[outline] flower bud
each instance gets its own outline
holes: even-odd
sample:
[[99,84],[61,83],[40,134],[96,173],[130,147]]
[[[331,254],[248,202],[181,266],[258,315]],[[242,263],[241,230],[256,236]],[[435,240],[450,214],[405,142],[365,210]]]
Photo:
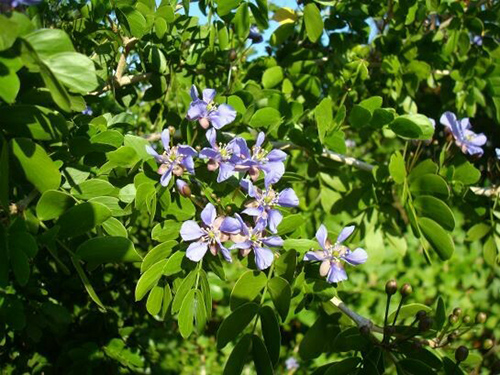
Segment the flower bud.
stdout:
[[448,318],[449,324],[453,325],[457,323],[458,321],[458,316],[453,314],[450,314]]
[[493,340],[489,339],[485,339],[487,340],[484,340],[483,345],[483,349],[488,350],[492,348],[494,344]]
[[485,323],[487,319],[487,315],[485,313],[481,312],[480,312],[476,314],[475,322],[478,324],[483,324]]
[[453,315],[456,315],[458,317],[461,315],[462,311],[462,309],[458,307],[456,307],[453,311]]
[[468,357],[469,351],[465,346],[460,346],[456,349],[455,354],[455,358],[457,362],[462,362]]
[[237,56],[237,53],[235,49],[231,49],[229,52],[229,60],[232,61],[236,60]]
[[417,320],[421,320],[427,316],[427,314],[425,310],[419,310],[416,314],[416,318]]
[[173,126],[169,126],[168,129],[171,136],[172,136],[174,135],[176,130]]
[[180,179],[177,179],[176,182],[177,189],[180,194],[185,197],[189,197],[191,194],[191,190],[188,184],[184,181]]
[[462,319],[463,323],[466,324],[470,324],[471,320],[471,317],[468,315],[464,315]]
[[387,295],[392,295],[396,293],[397,291],[397,284],[396,280],[391,280],[387,282],[385,287],[385,291]]
[[400,294],[401,294],[403,298],[407,297],[412,294],[413,291],[411,285],[408,283],[404,283],[400,290]]
[[427,331],[432,327],[433,323],[433,319],[429,317],[425,317],[419,321],[418,328],[419,332],[425,332]]

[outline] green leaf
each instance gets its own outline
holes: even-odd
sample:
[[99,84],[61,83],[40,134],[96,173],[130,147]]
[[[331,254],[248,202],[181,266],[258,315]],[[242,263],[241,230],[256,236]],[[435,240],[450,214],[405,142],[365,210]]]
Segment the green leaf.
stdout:
[[154,316],[158,314],[160,312],[162,305],[164,293],[164,289],[162,287],[156,286],[150,291],[146,304],[147,311]]
[[219,16],[224,16],[228,14],[240,4],[241,0],[217,0],[217,12]]
[[304,217],[300,214],[293,214],[285,217],[284,218],[278,226],[277,229],[278,229],[278,233],[281,237],[283,235],[294,231],[299,227],[304,224]]
[[276,276],[268,282],[268,289],[270,293],[272,301],[278,312],[283,322],[285,321],[289,311],[292,293],[291,287],[287,281],[279,276]]
[[441,260],[446,260],[450,259],[454,252],[455,248],[453,240],[449,234],[437,223],[433,220],[428,218],[423,217],[418,219],[418,224],[423,234],[426,239],[430,244],[433,249],[438,255]]
[[66,90],[62,84],[58,80],[51,70],[42,61],[39,64],[40,73],[47,89],[48,89],[53,100],[57,105],[60,109],[66,112],[71,112],[72,103],[71,102],[71,98]]
[[483,223],[478,223],[474,225],[467,231],[466,236],[466,241],[473,242],[481,239],[487,234],[491,231],[491,226],[487,224]]
[[434,220],[444,228],[449,231],[453,231],[455,227],[455,219],[453,213],[446,203],[437,198],[430,196],[421,195],[416,198],[413,202],[414,206],[416,209],[419,217],[423,216]]
[[257,304],[249,302],[239,306],[228,316],[223,320],[217,332],[217,349],[219,350],[224,348],[227,344],[233,340],[247,327],[257,314],[259,310],[259,306]]
[[85,94],[92,91],[97,88],[98,84],[96,73],[93,61],[85,55],[74,52],[62,52],[50,56],[45,62],[59,81],[66,86],[73,92]]
[[275,262],[275,269],[276,275],[280,276],[287,280],[291,284],[293,281],[296,267],[297,259],[297,252],[292,249],[282,254]]
[[248,334],[243,336],[241,340],[236,344],[227,361],[224,368],[223,375],[239,375],[242,371],[246,361],[248,355],[251,350],[252,346],[252,334]]
[[193,320],[195,312],[195,298],[197,291],[196,289],[191,289],[187,294],[183,300],[180,309],[178,319],[179,326],[179,330],[183,338],[189,337],[193,330]]
[[162,319],[165,319],[166,316],[169,312],[170,305],[172,301],[172,293],[169,284],[166,284],[164,288],[164,289],[161,314]]
[[136,251],[133,243],[128,239],[124,237],[98,237],[87,240],[77,248],[76,253],[80,259],[93,264],[113,263],[130,262],[140,262],[142,259]]
[[116,236],[128,238],[128,234],[127,230],[121,221],[113,217],[111,217],[101,224],[106,233],[110,236]]
[[327,340],[333,340],[330,338],[328,338],[328,332],[326,328],[326,323],[323,317],[320,316],[313,325],[309,328],[300,344],[299,349],[299,353],[301,357],[305,360],[310,360],[315,358],[319,356],[322,352]]
[[59,237],[63,238],[72,237],[76,237],[89,231],[96,226],[101,224],[111,216],[111,211],[105,206],[96,202],[88,202],[79,204],[71,208],[62,215],[55,224],[60,226]]
[[25,253],[25,252],[18,248],[15,248],[9,244],[9,256],[13,272],[17,282],[22,286],[26,285],[29,279],[30,275],[30,268],[28,256]]
[[230,304],[231,310],[235,310],[239,306],[247,302],[251,302],[259,295],[261,291],[265,286],[267,282],[267,277],[263,272],[255,271],[250,270],[241,275],[234,286],[230,298]]
[[435,375],[438,373],[429,366],[423,362],[413,359],[409,358],[405,358],[397,363],[404,369],[405,373],[413,375]]
[[76,203],[75,199],[70,195],[66,193],[60,191],[54,190],[46,190],[42,195],[36,206],[36,214],[39,219],[43,221],[49,220],[56,219],[70,208]]
[[157,36],[159,39],[163,39],[164,36],[167,30],[167,23],[165,19],[161,17],[157,17],[155,20],[155,32]]
[[[10,104],[14,103],[20,88],[20,81],[17,75],[14,71],[9,70],[6,66],[4,66],[0,59],[0,71],[3,71],[0,77],[0,98],[4,100],[5,102]],[[5,70],[7,72],[5,75]]]
[[256,373],[260,375],[274,375],[273,367],[266,348],[264,344],[260,338],[254,334],[252,336],[252,355],[255,365]]
[[361,359],[358,357],[351,357],[345,359],[341,361],[335,362],[330,365],[324,375],[349,375],[355,373],[357,368],[361,362]]
[[122,146],[116,150],[106,153],[107,158],[112,165],[121,167],[126,168],[133,167],[140,159],[135,149],[129,146]]
[[0,14],[0,52],[10,48],[14,43],[17,38],[18,34],[18,29],[17,24],[10,19],[5,16]]
[[367,109],[359,105],[355,105],[352,109],[349,116],[349,121],[351,126],[355,128],[361,128],[366,126],[370,123],[372,116],[371,112]]
[[324,26],[322,18],[319,10],[317,6],[313,3],[308,3],[304,9],[304,19],[306,30],[307,35],[310,41],[314,43],[319,39],[323,32],[323,28]]
[[104,305],[101,301],[90,282],[85,273],[79,262],[79,260],[72,256],[71,255],[71,260],[79,276],[82,281],[87,292],[93,301],[100,307],[105,310],[106,310],[105,306]]
[[153,229],[151,235],[152,239],[159,242],[164,242],[170,240],[174,240],[178,238],[180,233],[180,229],[182,225],[182,223],[171,220],[165,220],[165,221],[156,225]]
[[447,199],[450,193],[448,186],[443,178],[437,175],[433,174],[425,174],[421,176],[416,178],[411,182],[410,186],[410,190],[412,194],[419,195],[432,195],[440,198]]
[[389,126],[393,132],[404,138],[410,139],[414,139],[425,140],[431,139],[434,133],[434,128],[430,120],[426,116],[418,114],[411,114],[407,115],[403,115],[398,117],[391,122]]
[[61,180],[61,176],[57,167],[41,146],[25,138],[11,139],[10,144],[13,156],[17,159],[27,180],[34,185],[36,189],[42,193],[48,190],[55,189],[59,187]]
[[269,306],[263,306],[259,312],[261,322],[262,332],[267,350],[272,363],[276,366],[279,361],[281,344],[281,334],[278,319],[273,309]]
[[330,97],[325,97],[316,107],[314,111],[315,119],[318,130],[319,139],[323,144],[327,134],[332,130],[332,126],[334,125],[333,120],[332,101]]
[[146,271],[153,265],[162,260],[166,260],[171,253],[173,247],[178,243],[175,241],[168,241],[158,245],[149,251],[144,258],[141,267],[141,273]]
[[0,181],[0,205],[5,209],[7,209],[9,205],[9,148],[7,142],[4,140],[2,143],[2,147],[0,155],[0,176],[4,176]]
[[445,304],[443,298],[439,296],[437,301],[437,305],[434,320],[434,328],[438,331],[440,331],[444,325],[446,321],[446,311]]
[[63,30],[57,29],[41,29],[24,36],[24,38],[33,48],[42,60],[47,59],[56,54],[64,52],[74,52],[73,45],[68,35]]
[[152,266],[141,275],[136,286],[135,293],[135,300],[139,301],[154,287],[155,287],[163,274],[163,270],[166,264],[167,264],[167,260],[163,260],[158,262]]
[[[416,315],[417,312],[421,310],[426,311],[424,312],[429,313],[433,310],[430,307],[422,304],[416,303],[413,303],[402,306],[398,315],[398,319],[402,320],[410,318],[414,319]],[[396,308],[388,317],[388,321],[391,322],[393,321],[397,310]]]
[[237,36],[242,39],[246,39],[249,33],[250,25],[250,16],[247,2],[240,4],[234,18],[233,17],[233,22],[235,27],[235,31]]
[[268,107],[266,108],[262,108],[256,111],[253,115],[250,120],[249,125],[255,128],[259,128],[267,130],[271,130],[277,127],[281,124],[282,120],[280,112],[273,108]]
[[146,30],[146,20],[142,14],[137,10],[131,7],[124,7],[117,11],[123,14],[126,20],[125,25],[131,35],[137,38],[141,38],[145,34]]
[[319,247],[317,241],[306,239],[286,239],[284,242],[283,247],[285,250],[289,250],[293,249],[297,251],[300,255],[302,255],[306,252],[312,249],[318,249]]
[[274,87],[278,85],[283,79],[284,78],[283,69],[279,66],[275,66],[269,68],[264,71],[262,78],[262,84],[265,89],[269,89]]
[[397,184],[403,184],[405,180],[406,176],[406,172],[405,161],[402,155],[399,151],[397,151],[391,155],[389,166],[389,171],[392,177]]
[[197,330],[199,333],[202,332],[204,327],[205,327],[207,320],[207,311],[205,307],[205,303],[203,295],[201,291],[199,290],[195,290],[195,309],[194,318]]
[[182,282],[178,288],[175,292],[175,295],[173,300],[171,309],[173,314],[177,313],[181,308],[183,301],[188,294],[188,293],[193,287],[197,277],[197,273],[194,269]]
[[494,235],[490,235],[484,244],[483,249],[483,256],[485,261],[489,266],[493,267],[497,265],[497,258],[498,252],[497,245],[495,241]]
[[163,271],[165,276],[170,276],[182,271],[182,264],[185,259],[186,259],[185,254],[184,252],[180,252],[178,251],[173,254],[169,257],[168,261]]
[[87,200],[95,197],[106,196],[116,196],[118,189],[108,182],[107,180],[97,179],[93,179],[87,180],[75,186],[71,190],[71,194],[77,198]]

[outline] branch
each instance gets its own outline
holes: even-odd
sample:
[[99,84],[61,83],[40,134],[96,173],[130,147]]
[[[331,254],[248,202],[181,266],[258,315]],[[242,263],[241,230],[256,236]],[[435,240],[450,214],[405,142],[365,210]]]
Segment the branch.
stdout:
[[356,313],[348,308],[338,297],[335,296],[329,301],[343,313],[353,320],[359,328],[366,326],[372,331],[383,333],[383,329],[375,325],[368,319]]

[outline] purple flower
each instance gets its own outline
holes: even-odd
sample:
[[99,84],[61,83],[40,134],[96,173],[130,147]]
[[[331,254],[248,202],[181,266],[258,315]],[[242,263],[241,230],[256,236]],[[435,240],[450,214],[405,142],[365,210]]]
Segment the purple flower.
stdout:
[[204,89],[202,95],[202,99],[199,99],[199,95],[195,86],[193,85],[190,93],[192,100],[186,116],[189,121],[197,120],[204,129],[208,129],[211,123],[215,129],[220,129],[235,120],[236,112],[232,106],[225,104],[216,105],[213,101],[217,92],[213,89]]
[[341,261],[344,261],[354,266],[365,263],[368,257],[366,252],[363,248],[358,248],[352,251],[342,243],[352,234],[355,228],[354,226],[345,227],[340,233],[334,245],[328,239],[328,233],[325,226],[321,225],[316,234],[316,237],[320,245],[323,250],[307,252],[304,257],[304,261],[321,261],[320,272],[321,276],[326,276],[329,283],[337,283],[347,279],[347,275]]
[[185,197],[189,197],[191,194],[191,190],[189,186],[185,181],[181,179],[177,179],[176,182],[176,186],[179,193],[180,194]]
[[93,112],[91,108],[87,106],[81,113],[85,115],[87,115],[92,116]]
[[265,226],[269,225],[269,230],[273,233],[277,233],[277,228],[283,218],[283,217],[279,210],[275,209],[276,206],[287,207],[297,207],[299,203],[298,197],[292,188],[287,188],[278,193],[270,187],[263,191],[260,189],[254,186],[250,180],[241,180],[241,186],[247,190],[249,196],[256,199],[245,206],[248,207],[242,212],[256,218],[256,223],[261,221],[265,228]]
[[238,214],[234,214],[240,224],[240,234],[231,236],[231,238],[235,243],[230,249],[240,249],[242,256],[246,256],[253,250],[255,257],[255,262],[259,270],[263,270],[269,268],[274,259],[274,252],[265,246],[278,247],[283,245],[282,237],[276,236],[265,237],[264,232],[265,226],[258,222],[252,229],[246,225]]
[[217,182],[222,182],[231,177],[235,169],[235,165],[239,160],[237,155],[239,149],[235,141],[233,140],[226,145],[216,143],[216,133],[215,129],[210,129],[206,132],[206,136],[209,142],[212,147],[202,149],[199,154],[200,158],[204,158],[209,159],[208,165],[208,169],[212,171],[219,169],[219,173],[217,178]]
[[146,151],[155,158],[157,162],[161,164],[157,172],[161,175],[160,183],[164,186],[167,186],[173,174],[180,177],[186,169],[189,173],[194,174],[194,163],[193,158],[197,153],[192,147],[185,145],[179,145],[170,147],[170,137],[169,132],[166,128],[161,134],[161,138],[164,149],[163,155],[159,155],[150,145],[146,146]]
[[258,178],[261,169],[265,175],[265,184],[266,188],[275,183],[278,182],[285,172],[284,160],[286,159],[287,154],[280,150],[274,149],[269,152],[262,147],[262,145],[265,139],[265,133],[259,132],[256,143],[252,148],[252,152],[248,147],[246,141],[242,138],[238,137],[233,140],[239,148],[239,155],[240,161],[236,167],[236,170],[248,170],[250,176],[255,182]]
[[0,0],[0,4],[1,3],[7,4],[13,7],[16,7],[20,5],[25,5],[27,6],[39,4],[42,0]]
[[299,368],[299,364],[297,360],[293,357],[289,357],[285,362],[286,369],[289,371],[294,370]]
[[253,42],[251,43],[261,43],[263,40],[263,38],[257,26],[253,25],[250,28],[248,38],[249,39]]
[[486,143],[487,139],[484,134],[477,134],[472,131],[470,122],[468,118],[458,120],[453,112],[446,112],[441,116],[440,121],[454,137],[456,145],[461,149],[463,153],[467,153],[471,155],[482,155],[484,150],[480,147]]
[[233,233],[235,234],[240,231],[240,222],[233,218],[217,217],[216,208],[209,202],[201,212],[201,218],[204,225],[201,228],[196,221],[192,220],[185,221],[182,225],[180,231],[181,236],[184,241],[197,241],[190,244],[186,251],[186,257],[195,262],[199,262],[204,256],[209,248],[214,256],[220,251],[225,259],[229,262],[232,262],[229,250],[221,244],[229,239],[229,234]]
[[472,43],[478,46],[482,46],[483,44],[483,37],[478,35],[474,35],[472,38]]

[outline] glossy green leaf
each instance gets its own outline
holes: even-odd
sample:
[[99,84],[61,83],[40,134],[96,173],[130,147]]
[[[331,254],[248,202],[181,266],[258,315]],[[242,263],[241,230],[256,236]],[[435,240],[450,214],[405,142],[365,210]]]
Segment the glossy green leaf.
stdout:
[[42,193],[48,190],[57,189],[61,182],[61,175],[57,167],[41,146],[25,138],[17,138],[11,140],[10,143],[12,154],[18,161],[27,180],[34,185],[36,189]]
[[445,229],[433,220],[425,217],[423,217],[418,219],[418,224],[423,234],[426,239],[430,244],[432,248],[437,254],[441,260],[446,260],[450,259],[454,252],[455,248],[453,240],[451,236],[445,230]]
[[256,370],[257,374],[261,375],[274,375],[273,367],[266,348],[261,338],[254,334],[252,337],[252,355]]
[[315,42],[319,39],[323,32],[323,28],[324,24],[319,10],[317,6],[313,3],[308,3],[304,8],[304,19],[306,30],[307,36],[311,42]]
[[431,139],[434,133],[434,128],[430,120],[426,116],[418,114],[412,114],[408,115],[403,115],[398,117],[391,122],[389,126],[393,132],[404,138],[411,139],[415,139],[424,140]]
[[178,320],[179,324],[179,330],[183,338],[189,337],[193,330],[194,325],[193,321],[195,313],[195,297],[198,290],[192,289],[187,294],[183,300],[180,308]]
[[141,273],[146,271],[153,265],[160,261],[168,258],[172,251],[172,249],[177,243],[176,241],[167,241],[158,245],[149,251],[144,258],[141,267]]
[[159,286],[155,286],[150,292],[147,301],[146,306],[147,310],[150,314],[154,316],[158,314],[160,312],[163,300],[164,289],[163,288]]
[[158,262],[152,266],[142,274],[137,283],[135,291],[135,300],[139,301],[154,287],[155,287],[163,274],[163,270],[168,260],[163,260]]
[[389,166],[389,171],[392,177],[397,184],[401,184],[404,183],[406,176],[406,170],[405,161],[402,155],[399,151],[397,151],[391,155]]
[[263,87],[267,89],[272,88],[276,86],[280,83],[281,83],[284,77],[283,69],[279,66],[275,66],[269,68],[264,71],[262,78],[262,83]]
[[252,334],[248,334],[243,336],[240,341],[236,344],[228,358],[224,368],[223,375],[238,375],[242,373],[247,357],[251,350],[252,346]]
[[[426,313],[430,313],[432,310],[430,307],[422,304],[416,303],[413,303],[402,306],[398,315],[398,320],[402,320],[411,318],[412,322],[415,317],[417,313],[417,312],[422,310],[426,312]],[[393,312],[389,314],[388,321],[391,322],[393,321],[395,316],[396,311],[395,307]]]
[[259,310],[259,306],[254,303],[245,303],[237,308],[228,316],[223,320],[217,332],[217,348],[222,349],[230,342],[234,340],[250,323],[256,316]]
[[93,264],[130,262],[137,262],[143,260],[136,251],[134,245],[129,239],[122,237],[96,237],[86,241],[77,248],[76,253],[80,259]]
[[290,306],[292,291],[288,281],[278,276],[276,276],[268,281],[268,289],[270,293],[272,301],[278,312],[283,322],[286,320]]
[[453,231],[455,227],[455,219],[453,213],[446,203],[445,203],[439,199],[432,196],[421,195],[416,198],[413,202],[415,208],[419,217],[421,216],[429,218],[435,221],[445,229],[449,231]]
[[234,286],[231,293],[230,302],[231,310],[235,310],[239,306],[247,302],[251,302],[259,295],[261,291],[265,286],[267,282],[267,277],[263,272],[255,271],[248,271],[242,274]]
[[74,206],[76,202],[74,198],[70,195],[66,193],[60,191],[54,190],[48,190],[43,193],[36,206],[36,213],[38,218],[43,221],[55,219],[60,216],[70,208]]
[[266,348],[272,363],[275,365],[279,362],[281,343],[281,334],[278,319],[274,311],[271,307],[267,306],[263,306],[259,311],[263,336]]

